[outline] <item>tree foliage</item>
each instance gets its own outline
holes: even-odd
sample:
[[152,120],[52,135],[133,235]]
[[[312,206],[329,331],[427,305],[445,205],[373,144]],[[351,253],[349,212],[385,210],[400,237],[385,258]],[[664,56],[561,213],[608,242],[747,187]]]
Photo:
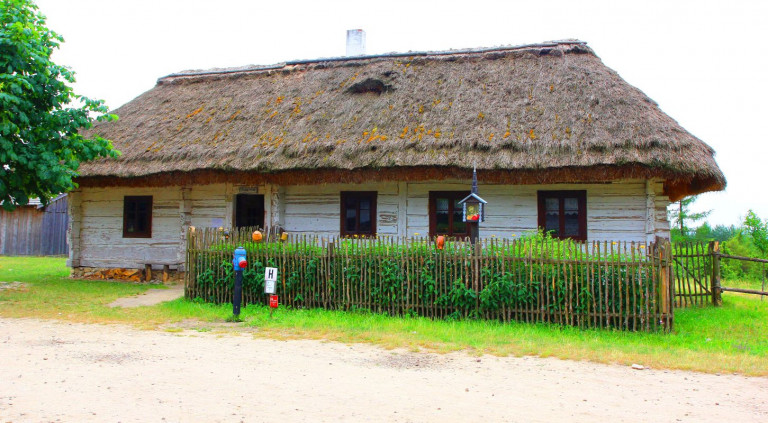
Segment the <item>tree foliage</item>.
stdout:
[[77,131],[92,128],[94,120],[115,120],[117,116],[109,114],[104,102],[75,94],[71,86],[75,81],[74,72],[51,61],[51,55],[64,39],[46,27],[45,18],[31,0],[3,0],[0,4],[0,123],[0,202],[5,209],[11,210],[17,205],[26,205],[31,197],[39,197],[45,204],[53,196],[74,188],[73,178],[81,162],[101,157],[115,157],[120,153],[113,149],[109,141],[97,136],[86,138]]
[[694,230],[692,237],[693,239],[703,241],[717,241],[722,242],[730,239],[736,236],[740,232],[740,228],[735,225],[725,226],[727,225],[717,225],[713,228],[706,222],[705,222]]
[[688,238],[690,225],[707,217],[711,212],[711,210],[700,212],[695,212],[691,211],[691,207],[698,197],[699,196],[692,196],[682,199],[673,205],[669,211],[670,216],[670,220],[673,224],[673,237],[678,236],[683,239]]
[[759,249],[763,256],[768,255],[768,221],[761,220],[752,210],[749,210],[743,223],[745,232],[750,236],[753,244]]

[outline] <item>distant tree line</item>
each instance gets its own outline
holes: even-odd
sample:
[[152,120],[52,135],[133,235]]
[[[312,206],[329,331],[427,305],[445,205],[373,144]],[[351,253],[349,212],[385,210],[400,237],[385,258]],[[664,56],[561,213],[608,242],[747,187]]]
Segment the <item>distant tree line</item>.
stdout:
[[[694,228],[693,224],[707,217],[711,211],[694,213],[690,212],[690,206],[696,199],[696,195],[682,200],[670,208],[671,236],[673,242],[690,241],[719,241],[721,245],[721,252],[729,255],[768,259],[768,219],[762,219],[752,210],[748,210],[744,220],[737,225],[717,225],[713,227],[706,222]],[[733,260],[722,260],[721,265],[722,277],[726,279],[761,280],[768,271],[768,266],[758,263]]]

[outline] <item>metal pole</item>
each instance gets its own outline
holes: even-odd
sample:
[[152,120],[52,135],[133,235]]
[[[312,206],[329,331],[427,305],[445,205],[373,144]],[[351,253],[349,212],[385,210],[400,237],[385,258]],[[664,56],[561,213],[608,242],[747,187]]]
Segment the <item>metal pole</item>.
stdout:
[[238,269],[235,273],[235,280],[233,296],[232,305],[233,303],[233,316],[238,317],[240,313],[242,295],[242,291],[243,271]]

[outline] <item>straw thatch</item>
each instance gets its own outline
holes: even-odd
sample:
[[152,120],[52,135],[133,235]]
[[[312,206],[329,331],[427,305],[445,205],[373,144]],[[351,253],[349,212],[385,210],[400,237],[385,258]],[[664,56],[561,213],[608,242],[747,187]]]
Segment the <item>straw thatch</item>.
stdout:
[[481,181],[520,183],[585,182],[632,178],[663,178],[670,198],[725,188],[725,179],[714,160],[714,151],[661,111],[655,102],[607,68],[584,42],[566,41],[529,46],[433,53],[417,53],[295,62],[269,67],[256,67],[175,74],[160,79],[154,88],[115,111],[121,120],[99,125],[93,131],[112,140],[122,157],[83,164],[80,185],[148,185],[217,182],[236,179],[253,182],[310,183],[367,180],[415,180],[469,177],[476,163]]

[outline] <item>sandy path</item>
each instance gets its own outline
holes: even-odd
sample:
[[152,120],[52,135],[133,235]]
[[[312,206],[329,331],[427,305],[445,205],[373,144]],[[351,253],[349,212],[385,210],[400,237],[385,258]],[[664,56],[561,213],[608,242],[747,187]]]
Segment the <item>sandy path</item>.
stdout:
[[152,421],[208,422],[379,421],[499,422],[606,421],[768,422],[768,379],[728,375],[719,376],[677,371],[635,370],[625,367],[529,357],[523,358],[472,357],[461,353],[443,355],[387,351],[365,345],[349,345],[311,341],[281,341],[254,339],[249,335],[222,335],[189,331],[178,333],[136,330],[122,326],[72,324],[25,319],[0,319],[0,422],[83,421],[113,422]]

